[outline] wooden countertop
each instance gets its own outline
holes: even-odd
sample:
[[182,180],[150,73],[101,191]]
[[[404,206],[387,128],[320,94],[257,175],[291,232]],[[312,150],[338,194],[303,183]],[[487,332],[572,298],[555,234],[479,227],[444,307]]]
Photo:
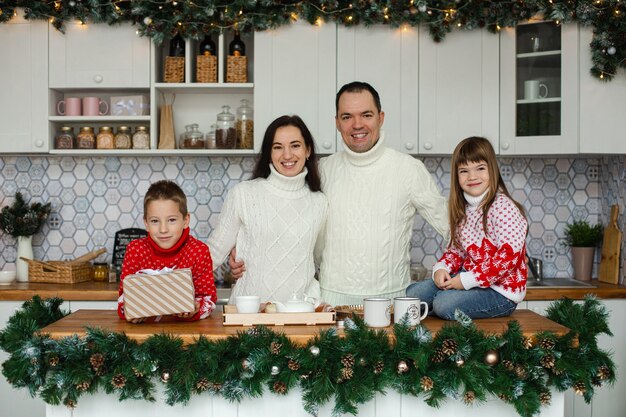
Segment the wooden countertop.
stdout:
[[[59,284],[19,282],[8,285],[0,285],[0,301],[25,301],[30,299],[35,295],[39,295],[43,298],[60,297],[68,301],[116,301],[118,297],[118,283],[103,283],[90,281],[74,284]],[[575,299],[582,299],[586,294],[591,293],[596,295],[601,299],[626,299],[626,286],[609,284],[594,280],[590,282],[597,288],[528,288],[525,301],[554,300],[564,297]]]
[[[132,324],[120,319],[115,311],[107,310],[79,310],[42,329],[41,333],[47,334],[56,339],[76,334],[84,336],[86,327],[105,329],[115,332],[124,332],[129,338],[142,342],[152,335],[161,333],[172,334],[182,338],[185,343],[192,343],[201,335],[211,340],[224,339],[248,328],[243,326],[224,326],[222,312],[218,309],[207,319],[194,322],[178,322],[168,318],[158,323],[150,323]],[[507,329],[507,323],[511,320],[519,320],[524,336],[531,337],[541,331],[551,331],[559,335],[565,335],[569,329],[530,310],[517,310],[510,317],[475,320],[477,328],[491,334],[499,334]],[[285,326],[270,326],[271,328],[288,336],[294,343],[302,345],[318,334],[320,330],[336,326],[332,325],[318,325],[312,326],[289,325]],[[448,322],[437,318],[427,317],[422,323],[435,335]],[[391,326],[387,328],[389,335],[394,334]],[[338,327],[338,334],[343,336],[343,330]]]

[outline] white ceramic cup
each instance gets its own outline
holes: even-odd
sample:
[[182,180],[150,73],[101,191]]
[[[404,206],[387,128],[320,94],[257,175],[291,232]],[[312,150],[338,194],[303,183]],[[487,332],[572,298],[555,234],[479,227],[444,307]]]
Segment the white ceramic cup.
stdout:
[[260,300],[259,296],[235,296],[235,304],[237,308],[238,313],[258,313],[260,308]]
[[366,325],[370,327],[388,327],[391,323],[391,299],[387,298],[364,298],[364,320]]
[[[394,323],[399,323],[404,316],[408,314],[408,324],[411,326],[417,326],[427,315],[429,310],[427,302],[422,301],[418,298],[410,297],[396,297],[394,300]],[[424,311],[421,315],[421,306],[424,305]]]
[[527,100],[533,100],[541,98],[546,98],[549,92],[548,88],[546,84],[538,80],[529,80],[524,82],[524,98]]

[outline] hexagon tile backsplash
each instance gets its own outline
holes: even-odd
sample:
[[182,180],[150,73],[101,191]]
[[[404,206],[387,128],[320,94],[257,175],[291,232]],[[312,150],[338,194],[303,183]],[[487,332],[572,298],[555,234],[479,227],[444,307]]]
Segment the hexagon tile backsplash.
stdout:
[[[0,158],[0,206],[10,205],[16,192],[21,191],[28,199],[52,203],[53,211],[43,231],[33,237],[34,255],[37,259],[57,260],[73,258],[97,247],[106,247],[110,261],[115,231],[123,228],[142,227],[142,198],[151,183],[164,178],[176,181],[188,196],[192,233],[205,242],[218,219],[224,196],[233,185],[249,177],[255,163],[255,157],[94,157],[20,156]],[[544,275],[565,277],[573,275],[569,249],[559,244],[565,224],[575,219],[587,218],[592,222],[601,221],[606,224],[610,204],[624,204],[623,159],[615,157],[593,158],[500,158],[501,173],[513,197],[525,206],[530,225],[527,242],[528,255],[544,259]],[[442,252],[443,239],[418,215],[415,220],[411,252],[412,263],[431,267]],[[445,196],[449,194],[450,158],[427,157],[422,159]],[[16,260],[16,245],[12,237],[0,235],[0,268]]]

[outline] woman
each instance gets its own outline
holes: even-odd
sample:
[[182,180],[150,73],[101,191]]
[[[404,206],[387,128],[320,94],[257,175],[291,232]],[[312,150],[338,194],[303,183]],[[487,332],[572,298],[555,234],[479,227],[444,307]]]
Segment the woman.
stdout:
[[236,283],[231,292],[230,303],[239,295],[259,295],[262,302],[273,301],[288,301],[294,294],[300,299],[311,297],[319,302],[320,296],[319,284],[314,277],[315,269],[313,252],[318,235],[324,223],[327,210],[327,200],[320,190],[320,181],[313,137],[301,118],[294,116],[280,116],[270,124],[265,132],[260,155],[251,180],[240,183],[229,192],[224,203],[218,224],[208,241],[215,268],[219,267],[226,259],[233,247],[237,247],[237,257],[245,263],[246,269],[243,275]]

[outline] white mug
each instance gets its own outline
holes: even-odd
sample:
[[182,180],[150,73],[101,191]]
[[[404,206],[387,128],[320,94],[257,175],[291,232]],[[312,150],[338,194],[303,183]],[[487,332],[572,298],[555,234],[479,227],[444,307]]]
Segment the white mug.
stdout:
[[391,299],[387,298],[364,298],[364,320],[366,325],[370,327],[388,327],[391,323]]
[[238,313],[258,313],[260,308],[260,296],[235,296],[235,304],[237,308]]
[[529,80],[524,82],[524,98],[527,100],[532,100],[542,98],[546,98],[549,92],[546,84],[537,80]]
[[[410,297],[396,297],[394,300],[394,323],[399,323],[405,315],[408,315],[408,325],[415,326],[419,324],[427,315],[429,310],[427,302],[422,301],[418,298]],[[424,311],[421,315],[421,306],[424,305]]]

